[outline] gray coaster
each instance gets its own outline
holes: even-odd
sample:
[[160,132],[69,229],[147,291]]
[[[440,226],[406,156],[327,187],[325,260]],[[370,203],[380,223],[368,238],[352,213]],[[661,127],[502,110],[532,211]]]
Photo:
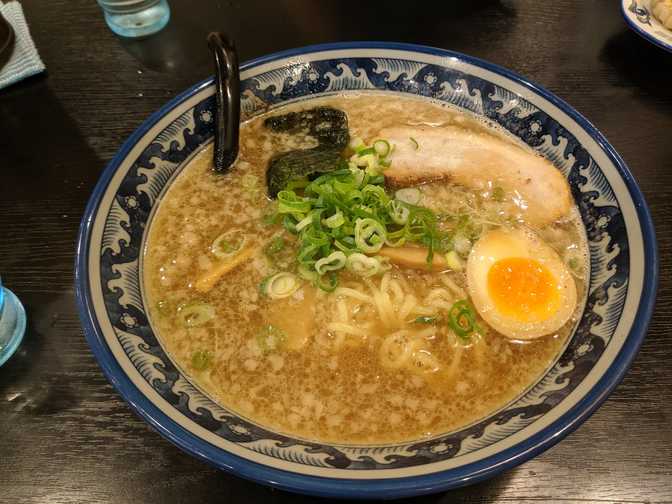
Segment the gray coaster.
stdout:
[[14,31],[10,24],[9,24],[0,13],[0,69],[2,69],[9,60],[12,54],[14,47]]

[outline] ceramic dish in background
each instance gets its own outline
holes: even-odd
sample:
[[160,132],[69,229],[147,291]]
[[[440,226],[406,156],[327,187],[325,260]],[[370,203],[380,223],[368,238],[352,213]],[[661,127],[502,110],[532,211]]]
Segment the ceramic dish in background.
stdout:
[[621,0],[621,7],[623,16],[630,27],[641,36],[658,46],[668,51],[672,52],[672,31],[663,26],[656,18],[653,14],[650,7],[651,0]]
[[0,277],[0,367],[9,360],[19,347],[24,336],[26,325],[26,315],[24,307],[14,293],[2,285],[2,280]]
[[270,55],[241,66],[242,115],[246,118],[268,107],[329,93],[378,91],[405,93],[445,102],[496,122],[552,161],[567,177],[585,225],[590,249],[590,287],[583,315],[564,353],[546,375],[516,400],[484,419],[463,429],[416,442],[381,446],[328,445],[289,437],[266,429],[213,402],[184,376],[165,353],[147,321],[141,279],[143,243],[158,200],[187,161],[213,138],[214,85],[211,79],[194,86],[152,115],[126,142],[104,172],[88,204],[80,230],[77,253],[76,278],[79,308],[87,339],[104,372],[130,406],[170,441],[198,458],[239,476],[288,490],[324,496],[371,498],[392,498],[434,492],[479,481],[522,462],[550,447],[582,423],[606,398],[623,377],[644,338],[654,304],[658,264],[653,226],[644,199],[626,165],[603,136],[584,118],[556,96],[504,69],[458,53],[428,47],[388,43],[345,43],[309,47]]

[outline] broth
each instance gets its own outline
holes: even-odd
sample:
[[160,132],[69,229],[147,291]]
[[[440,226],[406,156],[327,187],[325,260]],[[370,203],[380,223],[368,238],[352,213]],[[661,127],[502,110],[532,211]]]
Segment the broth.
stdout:
[[[529,224],[510,200],[491,197],[492,187],[477,191],[442,180],[418,185],[423,205],[442,215],[464,215],[482,232],[515,222],[531,228],[564,259],[572,254],[578,302],[570,321],[554,333],[531,340],[509,339],[490,327],[463,339],[433,317],[438,311],[445,313],[455,302],[469,297],[465,271],[434,272],[396,266],[368,279],[343,270],[337,291],[328,293],[305,282],[292,296],[273,300],[260,294],[259,284],[269,275],[291,267],[296,253],[296,239],[279,224],[266,225],[262,221],[275,204],[267,197],[263,183],[269,160],[278,152],[315,146],[313,139],[268,132],[263,123],[265,115],[241,124],[240,158],[229,173],[221,176],[212,172],[212,146],[208,146],[185,167],[164,196],[152,221],[145,249],[143,281],[152,324],[165,349],[194,382],[218,402],[253,421],[277,431],[311,440],[339,443],[393,443],[433,436],[463,427],[503,407],[530,387],[554,363],[573,329],[585,292],[586,248],[583,230],[576,208],[562,221],[546,227]],[[493,136],[515,142],[491,126],[448,107],[416,99],[378,94],[345,94],[298,103],[271,111],[272,115],[328,104],[347,113],[351,137],[373,139],[385,127],[404,125],[455,126],[475,134]],[[255,244],[251,258],[230,271],[206,293],[195,289],[195,280],[217,265],[211,246],[215,237],[234,227]],[[184,307],[196,302],[211,308],[215,316],[204,322],[185,326]],[[286,245],[270,259],[262,250],[281,235]],[[413,359],[399,365],[404,342],[413,340]],[[282,331],[282,345],[273,340],[273,331]]]

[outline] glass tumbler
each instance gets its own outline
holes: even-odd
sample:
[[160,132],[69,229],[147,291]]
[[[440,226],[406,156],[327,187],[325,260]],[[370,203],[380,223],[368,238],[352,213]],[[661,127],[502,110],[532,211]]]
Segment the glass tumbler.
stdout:
[[24,308],[18,298],[9,290],[3,286],[0,278],[0,366],[6,362],[14,353],[18,347],[24,335],[26,324],[26,317]]
[[167,0],[96,0],[104,12],[106,22],[111,30],[120,36],[133,38],[151,35],[163,29],[170,19],[170,10]]

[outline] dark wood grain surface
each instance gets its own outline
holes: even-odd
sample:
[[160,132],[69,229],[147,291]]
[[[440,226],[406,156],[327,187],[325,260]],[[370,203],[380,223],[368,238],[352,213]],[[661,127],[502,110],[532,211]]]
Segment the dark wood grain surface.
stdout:
[[646,195],[656,224],[661,258],[661,280],[657,307],[647,338],[627,377],[597,413],[571,436],[542,455],[485,483],[422,499],[417,502],[574,502],[672,502],[672,265],[668,249],[672,244],[672,56],[630,32],[619,14],[619,2],[612,0],[542,0],[413,2],[172,0],[173,16],[167,30],[143,42],[118,39],[106,27],[94,0],[23,0],[23,7],[48,72],[0,92],[0,275],[26,304],[29,321],[25,340],[17,355],[0,369],[0,503],[62,503],[313,502],[312,498],[272,490],[217,471],[179,451],[135,416],[105,380],[84,339],[75,308],[73,285],[73,264],[76,232],[85,203],[100,173],[125,138],[153,111],[176,93],[212,73],[204,36],[212,29],[227,31],[237,40],[242,60],[279,50],[315,43],[350,40],[387,40],[419,43],[457,50],[503,65],[537,82],[571,103],[601,130],[624,157]]

